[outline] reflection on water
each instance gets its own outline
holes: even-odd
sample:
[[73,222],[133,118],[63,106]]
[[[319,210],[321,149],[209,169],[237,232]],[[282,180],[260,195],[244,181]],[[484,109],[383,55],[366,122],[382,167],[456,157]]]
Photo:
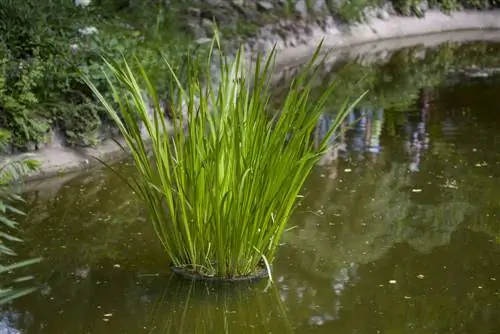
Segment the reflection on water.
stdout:
[[[167,260],[141,207],[117,177],[104,170],[65,179],[54,180],[52,184],[33,189],[26,194],[28,215],[24,228],[25,244],[18,247],[19,254],[43,256],[46,260],[34,268],[40,287],[39,291],[4,308],[0,322],[0,333],[326,333],[498,333],[500,329],[500,223],[500,192],[495,181],[500,176],[499,115],[493,111],[500,102],[499,83],[477,81],[443,87],[421,89],[408,112],[363,106],[353,111],[329,142],[329,150],[311,176],[303,191],[304,197],[292,219],[274,267],[275,286],[268,287],[265,281],[236,287],[185,282],[170,274]],[[322,115],[314,139],[321,140],[331,124],[334,113]],[[133,169],[125,163],[119,168],[128,174]]]
[[[384,110],[380,108],[375,109],[364,106],[355,109],[347,115],[346,119],[336,132],[329,140],[329,147],[327,152],[322,158],[319,165],[324,166],[334,163],[338,158],[351,159],[376,161],[382,149],[380,142],[384,123]],[[429,148],[430,140],[427,128],[431,89],[421,89],[417,103],[417,111],[403,114],[404,120],[404,149],[409,161],[409,169],[414,172],[419,171],[421,154]],[[323,114],[319,121],[315,133],[315,142],[319,143],[326,135],[335,120],[336,114]],[[442,123],[449,128],[453,126],[446,121]],[[333,177],[338,174],[334,171],[329,177]]]

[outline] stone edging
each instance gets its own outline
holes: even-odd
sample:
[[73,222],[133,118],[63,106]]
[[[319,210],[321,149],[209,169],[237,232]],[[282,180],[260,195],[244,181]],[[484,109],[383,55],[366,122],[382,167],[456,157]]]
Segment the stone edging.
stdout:
[[[253,47],[265,52],[271,49],[275,43],[278,51],[276,58],[278,68],[304,62],[311,56],[319,42],[324,38],[324,49],[338,48],[343,49],[356,45],[388,39],[398,38],[463,30],[500,29],[500,10],[490,11],[471,11],[457,12],[450,15],[435,11],[429,11],[424,18],[393,16],[388,16],[381,18],[371,17],[365,23],[348,26],[338,24],[332,21],[322,27],[316,26],[305,26],[294,31],[293,35],[268,37],[264,40],[253,40]],[[126,153],[112,140],[108,140],[95,148],[82,148],[76,149],[59,146],[50,146],[29,155],[33,158],[40,161],[41,167],[37,172],[27,177],[27,181],[38,180],[63,174],[85,170],[100,165],[94,157],[107,161],[113,161],[124,157]],[[23,158],[21,154],[10,158],[14,159]]]
[[472,30],[500,30],[500,10],[482,11],[467,11],[445,14],[436,10],[426,11],[425,18],[394,16],[388,16],[384,18],[370,17],[365,24],[345,25],[331,24],[324,30],[316,28],[308,36],[307,43],[291,48],[278,44],[279,53],[276,60],[278,64],[302,63],[314,53],[314,47],[324,38],[324,49],[341,48],[381,40],[433,34],[455,31]]

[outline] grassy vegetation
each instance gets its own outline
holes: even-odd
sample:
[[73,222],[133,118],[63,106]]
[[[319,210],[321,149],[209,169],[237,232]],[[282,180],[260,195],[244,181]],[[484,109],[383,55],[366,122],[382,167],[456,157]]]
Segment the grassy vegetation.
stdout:
[[[282,108],[273,116],[269,115],[269,79],[272,73],[274,52],[263,62],[257,61],[249,80],[240,51],[233,62],[221,57],[220,70],[220,84],[212,84],[210,73],[200,74],[202,67],[195,63],[189,66],[187,86],[185,91],[172,69],[173,92],[177,92],[177,98],[173,100],[172,111],[177,117],[190,119],[185,128],[176,123],[173,137],[165,135],[167,126],[157,93],[148,75],[142,68],[136,73],[127,63],[124,68],[109,61],[108,66],[113,75],[109,81],[114,93],[114,100],[110,102],[88,78],[86,80],[120,130],[132,154],[139,176],[132,179],[124,179],[148,208],[150,218],[158,236],[174,265],[202,276],[228,278],[252,275],[263,268],[269,270],[287,222],[306,177],[325,151],[327,138],[316,147],[312,145],[311,135],[329,97],[333,91],[333,84],[326,88],[319,99],[310,99],[310,80],[318,54],[317,52],[303,74],[292,83]],[[141,130],[135,119],[137,114],[152,140],[152,161],[141,135]],[[349,110],[345,105],[336,119],[337,126]],[[209,77],[208,86],[202,87],[199,77]],[[118,112],[112,107],[114,101],[121,105]],[[144,90],[152,99],[152,103],[144,99]],[[150,119],[150,103],[154,115]],[[183,116],[184,104],[188,115]],[[334,125],[329,134],[336,130]]]
[[[190,1],[172,0],[167,7],[163,1],[116,0],[93,0],[88,7],[78,7],[70,0],[25,1],[4,0],[0,4],[0,128],[10,132],[9,144],[4,151],[21,151],[39,148],[50,139],[51,129],[58,128],[69,146],[86,146],[96,144],[111,135],[109,129],[113,124],[80,78],[80,71],[90,76],[102,92],[110,97],[103,71],[107,67],[102,63],[101,56],[116,59],[137,56],[141,59],[141,66],[148,70],[159,94],[167,94],[168,70],[159,59],[159,53],[168,54],[169,61],[176,70],[181,67],[187,57],[206,57],[206,48],[194,49],[196,36],[193,31],[192,24],[203,30],[202,26],[214,17],[227,40],[238,37],[240,41],[257,33],[259,26],[287,17],[294,19],[304,17],[295,13],[304,10],[309,17],[318,17],[329,14],[346,21],[361,20],[364,8],[385,4],[379,0],[360,0],[337,3],[333,1],[326,2],[330,10],[319,10],[315,1],[305,1],[306,6],[299,5],[297,1],[289,0],[282,5],[275,3],[273,8],[265,11],[258,10],[252,2],[244,8],[236,8],[227,1],[221,0],[219,6],[197,4]],[[460,6],[484,9],[496,6],[497,0],[437,0],[428,4],[447,10],[455,9]],[[408,15],[423,12],[415,0],[395,0],[390,3],[400,12]],[[198,10],[198,18],[188,13]]]

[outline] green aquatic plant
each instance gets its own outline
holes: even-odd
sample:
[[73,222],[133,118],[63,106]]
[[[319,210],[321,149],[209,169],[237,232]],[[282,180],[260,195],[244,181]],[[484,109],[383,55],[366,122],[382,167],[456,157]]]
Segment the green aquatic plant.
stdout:
[[[39,262],[42,259],[38,258],[12,262],[7,258],[16,256],[14,250],[7,244],[13,242],[19,242],[22,240],[12,234],[12,231],[17,229],[17,223],[10,217],[13,215],[25,215],[12,204],[22,202],[23,199],[12,191],[10,187],[12,182],[37,169],[39,165],[37,161],[27,158],[15,160],[5,159],[0,162],[0,256],[2,260],[0,263],[0,306],[12,300],[26,295],[34,291],[35,288],[18,287],[16,285],[29,279],[31,277],[13,277],[13,273],[20,268]],[[6,131],[0,130],[0,148],[7,140],[9,135]]]
[[[132,155],[137,172],[134,178],[123,179],[146,205],[156,233],[175,268],[204,277],[231,278],[249,276],[265,270],[269,272],[287,222],[303,184],[309,173],[327,147],[326,141],[350,110],[346,102],[336,118],[335,124],[319,146],[313,146],[311,135],[325,106],[325,102],[334,90],[334,85],[329,85],[317,100],[310,99],[312,77],[317,73],[320,45],[303,73],[292,83],[280,109],[273,113],[269,112],[270,82],[275,56],[274,49],[266,59],[259,55],[251,67],[245,65],[241,49],[233,60],[220,56],[218,79],[214,81],[209,71],[203,72],[199,68],[210,68],[196,63],[188,65],[186,85],[181,84],[176,73],[171,68],[171,115],[180,122],[173,122],[173,135],[166,135],[169,129],[162,104],[146,72],[137,60],[132,67],[126,60],[124,67],[116,66],[113,61],[106,61],[113,77],[108,79],[116,101],[108,101],[87,77],[86,80],[120,130]],[[216,32],[208,60],[210,65],[215,50],[221,55],[221,46]],[[135,121],[138,115],[149,137],[151,153],[141,133],[141,125]],[[114,102],[120,106],[118,111],[113,108]]]

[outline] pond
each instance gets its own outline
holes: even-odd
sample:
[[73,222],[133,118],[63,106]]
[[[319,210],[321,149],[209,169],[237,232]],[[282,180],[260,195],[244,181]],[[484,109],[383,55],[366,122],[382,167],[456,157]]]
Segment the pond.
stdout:
[[[303,199],[291,220],[273,269],[275,286],[263,281],[254,284],[224,285],[193,283],[180,279],[169,272],[168,262],[141,207],[121,180],[105,169],[54,180],[53,184],[33,188],[26,192],[28,214],[23,225],[24,244],[16,248],[22,257],[43,256],[44,262],[29,269],[41,289],[3,308],[0,321],[0,333],[107,333],[488,333],[499,333],[500,324],[500,189],[495,181],[500,175],[500,79],[493,70],[500,65],[499,44],[471,43],[466,45],[445,45],[429,50],[410,48],[390,53],[369,62],[364,58],[340,61],[333,66],[332,75],[340,80],[339,90],[345,96],[370,88],[370,97],[349,116],[328,153],[306,183]],[[318,124],[318,134],[329,125],[326,113],[322,124]],[[118,168],[132,174],[129,162],[123,162]]]

